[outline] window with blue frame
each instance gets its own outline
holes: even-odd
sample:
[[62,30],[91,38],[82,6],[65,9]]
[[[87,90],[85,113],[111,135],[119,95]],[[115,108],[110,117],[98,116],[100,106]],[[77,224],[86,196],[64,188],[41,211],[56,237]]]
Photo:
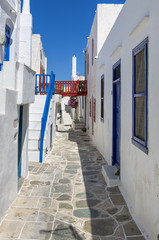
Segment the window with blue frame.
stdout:
[[9,61],[10,53],[10,49],[11,35],[11,30],[9,26],[7,25],[6,24],[5,31],[6,41],[4,49],[4,61]]
[[143,151],[147,154],[148,152],[147,139],[148,141],[148,38],[146,38],[146,39],[133,49],[133,102],[133,110],[132,114],[133,118],[132,120],[133,126],[132,139],[132,143],[134,144]]

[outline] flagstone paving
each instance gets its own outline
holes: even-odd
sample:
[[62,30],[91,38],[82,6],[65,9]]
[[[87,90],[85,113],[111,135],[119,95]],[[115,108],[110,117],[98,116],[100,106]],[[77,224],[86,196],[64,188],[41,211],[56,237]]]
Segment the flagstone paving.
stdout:
[[88,136],[81,131],[74,131],[68,127],[64,126],[59,126],[56,138],[54,144],[54,149],[48,157],[46,162],[41,164],[32,162],[29,165],[29,177],[25,181],[15,202],[13,203],[0,227],[0,240],[11,239],[24,239],[57,240],[144,240],[145,239],[130,214],[125,201],[117,187],[108,188],[103,178],[101,170],[102,166],[105,162],[100,154],[92,144]]

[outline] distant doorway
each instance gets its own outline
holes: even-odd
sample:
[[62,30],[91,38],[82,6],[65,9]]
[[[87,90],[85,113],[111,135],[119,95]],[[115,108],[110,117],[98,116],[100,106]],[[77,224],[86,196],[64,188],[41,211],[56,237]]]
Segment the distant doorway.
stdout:
[[18,139],[18,179],[21,178],[21,171],[22,155],[22,136],[23,120],[23,106],[20,106],[19,119],[19,124]]
[[120,97],[121,91],[121,84],[120,69],[121,63],[119,60],[113,67],[113,152],[112,156],[113,160],[113,165],[117,165],[120,169],[120,145],[121,127],[120,117],[121,105]]
[[94,135],[94,103],[93,105],[94,101],[94,97],[92,95],[92,135]]

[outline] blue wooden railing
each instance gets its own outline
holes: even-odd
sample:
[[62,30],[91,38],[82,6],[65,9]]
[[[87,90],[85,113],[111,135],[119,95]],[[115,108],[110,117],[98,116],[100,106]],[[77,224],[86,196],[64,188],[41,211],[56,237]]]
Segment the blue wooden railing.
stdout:
[[0,63],[0,72],[3,64],[3,63]]
[[[43,113],[41,121],[41,131],[40,148],[40,162],[44,161],[43,160],[43,145],[45,132],[46,126],[49,110],[50,104],[52,97],[52,96],[55,92],[55,76],[52,71],[51,74],[52,75],[44,75],[42,76],[44,80],[45,76],[49,76],[49,84],[49,86],[47,81],[46,87],[47,86],[45,90],[43,85],[43,87],[42,88],[40,92],[39,89],[36,90],[40,93],[46,93],[47,90],[47,95],[45,104]],[[36,79],[37,81],[37,78]],[[40,84],[39,85],[40,87]]]
[[47,94],[48,92],[49,86],[51,75],[49,74],[36,74],[35,87],[35,94],[42,94],[40,95]]

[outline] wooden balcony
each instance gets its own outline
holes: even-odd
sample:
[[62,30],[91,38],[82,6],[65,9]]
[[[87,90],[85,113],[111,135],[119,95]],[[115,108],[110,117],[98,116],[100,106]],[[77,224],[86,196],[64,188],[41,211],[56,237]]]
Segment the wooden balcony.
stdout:
[[87,94],[87,81],[85,80],[83,81],[55,81],[55,94],[59,94],[63,96],[86,96]]
[[[78,80],[79,81],[55,81],[55,94],[59,94],[63,96],[86,96],[87,94],[87,82],[86,80],[82,81]],[[42,74],[38,74],[36,75],[35,88],[35,94],[46,95],[47,95],[50,81],[50,75],[46,74],[47,75]]]

